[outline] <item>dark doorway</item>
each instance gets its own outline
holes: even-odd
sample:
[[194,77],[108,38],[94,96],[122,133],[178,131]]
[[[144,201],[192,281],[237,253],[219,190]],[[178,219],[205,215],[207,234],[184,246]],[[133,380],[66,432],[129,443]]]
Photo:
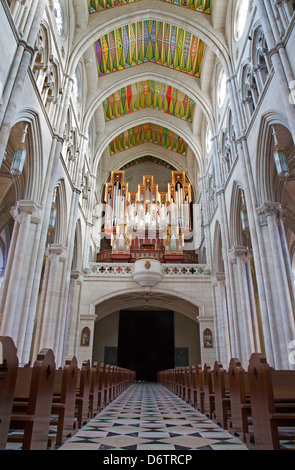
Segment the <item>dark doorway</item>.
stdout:
[[169,311],[130,311],[124,310],[120,312],[118,348],[118,366],[136,371],[136,379],[151,382],[157,381],[157,371],[174,368],[174,319],[173,312]]

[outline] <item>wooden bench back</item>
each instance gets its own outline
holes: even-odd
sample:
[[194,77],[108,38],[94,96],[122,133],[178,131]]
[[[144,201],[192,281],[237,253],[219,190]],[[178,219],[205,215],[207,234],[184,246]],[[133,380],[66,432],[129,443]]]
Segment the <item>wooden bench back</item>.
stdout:
[[295,402],[295,370],[275,370],[271,369],[271,375],[273,390],[274,397],[275,401],[282,401],[286,402],[288,401]]
[[77,385],[78,377],[78,366],[76,357],[75,356],[71,359],[67,359],[62,369],[57,370],[54,390],[56,397],[56,401],[54,402],[52,411],[53,415],[58,414],[57,429],[57,438],[56,442],[60,445],[64,442],[65,437],[71,435],[73,431],[75,417]]
[[227,374],[221,362],[219,361],[215,361],[212,373],[212,390],[214,387],[214,391],[216,395],[217,393],[221,398],[225,397],[226,391],[226,382],[228,386],[228,379]]
[[62,384],[63,374],[63,370],[62,368],[58,368],[55,373],[54,390],[54,395],[61,395],[62,391]]
[[[255,449],[272,450],[280,449],[279,442],[279,436],[277,427],[272,425],[271,416],[275,414],[277,410],[275,405],[277,401],[295,401],[294,375],[293,371],[276,371],[270,367],[263,355],[258,353],[253,353],[250,358],[248,369],[251,404],[251,413],[253,422]],[[284,419],[282,414],[281,425],[284,426]],[[291,424],[288,419],[285,424],[286,425]]]
[[94,362],[91,371],[90,393],[90,408],[91,416],[97,412],[99,403],[98,405],[99,383],[100,365],[98,362]]
[[[32,417],[30,424],[25,424],[22,448],[24,450],[46,450],[47,448],[53,397],[54,382],[56,365],[54,355],[52,349],[42,349],[38,355],[33,367],[27,366],[18,368],[17,381],[15,391],[15,397],[14,405],[16,400],[27,401],[24,415]],[[17,409],[12,412],[12,421],[19,421],[22,413],[19,415]],[[26,417],[23,422],[27,422]]]
[[80,370],[79,378],[80,380],[78,389],[77,394],[77,398],[79,398],[78,402],[76,400],[76,404],[78,403],[78,423],[79,427],[88,420],[89,416],[89,399],[90,393],[91,373],[90,360],[86,360],[88,361],[84,361]]
[[10,337],[0,336],[0,348],[1,352],[0,367],[0,450],[5,450],[6,446],[13,400],[15,390],[17,375],[18,363],[17,350],[13,341]]

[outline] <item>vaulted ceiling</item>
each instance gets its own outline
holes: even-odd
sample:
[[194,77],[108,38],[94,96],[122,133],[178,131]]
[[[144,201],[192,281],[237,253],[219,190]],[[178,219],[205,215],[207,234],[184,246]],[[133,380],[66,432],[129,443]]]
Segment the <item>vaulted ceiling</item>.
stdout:
[[184,158],[193,155],[196,159],[198,144],[196,139],[202,119],[209,108],[208,99],[216,53],[213,46],[204,40],[208,34],[208,30],[214,31],[212,23],[215,5],[223,3],[222,14],[215,21],[218,40],[222,43],[224,20],[227,2],[208,0],[152,0],[148,3],[144,0],[88,0],[88,10],[89,14],[87,40],[87,46],[92,36],[94,40],[88,48],[88,55],[92,49],[94,61],[91,65],[92,90],[89,96],[93,97],[88,107],[89,114],[96,115],[97,153],[99,158],[106,151],[110,159],[110,169],[126,165],[130,153],[130,160],[143,157],[142,152],[136,154],[136,149],[143,148],[149,158],[153,154],[157,165],[164,161],[179,169],[184,169]]

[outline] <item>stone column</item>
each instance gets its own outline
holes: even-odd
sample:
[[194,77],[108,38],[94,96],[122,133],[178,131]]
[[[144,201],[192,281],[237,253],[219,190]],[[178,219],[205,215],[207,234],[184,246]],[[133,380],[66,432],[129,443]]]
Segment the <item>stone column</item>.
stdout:
[[25,334],[29,335],[28,341],[32,340],[33,319],[30,313],[29,306],[32,293],[33,272],[35,253],[35,248],[34,243],[36,239],[41,218],[41,208],[33,201],[20,201],[15,208],[11,209],[15,220],[15,224],[2,289],[2,297],[0,305],[0,311],[3,312],[1,327],[1,335],[12,336],[18,350],[19,362],[28,362],[29,358],[28,352],[23,350]]
[[294,309],[292,303],[292,296],[290,292],[290,285],[288,279],[288,268],[285,263],[283,243],[282,244],[280,229],[280,220],[282,216],[282,208],[279,203],[267,202],[257,210],[263,219],[263,223],[267,225],[268,232],[269,254],[271,260],[269,272],[269,290],[268,295],[277,300],[277,307],[275,311],[269,311],[270,322],[276,330],[273,334],[278,340],[281,354],[280,363],[276,366],[285,369],[289,368],[288,357],[289,352],[288,348],[289,344],[295,337]]
[[[62,245],[51,245],[47,250],[46,255],[48,259],[49,266],[47,267],[48,271],[46,281],[44,280],[42,288],[42,295],[46,299],[44,303],[42,312],[39,311],[39,328],[40,333],[39,344],[39,348],[50,348],[54,351],[58,351],[59,337],[63,338],[63,329],[61,332],[61,320],[59,314],[59,304],[61,300],[60,296],[61,292],[60,285],[61,287],[64,271],[64,264],[66,257],[66,251]],[[56,359],[56,363],[60,365],[60,359],[55,352]]]
[[68,307],[67,316],[67,322],[65,336],[64,348],[63,353],[62,362],[64,362],[67,357],[77,356],[79,343],[78,344],[79,334],[79,322],[80,306],[81,288],[83,281],[83,277],[79,271],[72,271],[71,276]]
[[23,91],[23,85],[26,78],[29,66],[34,53],[34,46],[47,1],[48,0],[34,0],[33,6],[31,7],[34,15],[30,15],[30,20],[26,26],[23,39],[18,39],[18,46],[10,72],[9,76],[5,85],[0,112],[0,123],[1,127],[0,136],[0,168],[2,163],[5,150],[14,120],[14,116],[18,105],[20,95]]
[[239,105],[236,78],[234,74],[228,81],[228,91],[230,99],[233,116],[234,124],[237,136],[236,143],[238,152],[240,156],[241,168],[241,178],[244,188],[245,195],[250,228],[252,246],[254,258],[257,260],[256,267],[256,273],[259,296],[260,307],[263,326],[264,339],[268,362],[274,366],[276,356],[275,347],[276,343],[272,337],[271,327],[268,314],[269,310],[272,309],[272,299],[267,296],[268,289],[267,285],[268,269],[266,261],[265,247],[263,241],[263,235],[257,211],[256,189],[254,184],[254,180],[252,172],[251,160],[249,152],[246,137],[242,134],[244,133],[241,106]]
[[227,308],[226,293],[226,288],[225,277],[224,273],[216,273],[212,281],[212,286],[214,290],[215,294],[215,321],[216,335],[218,351],[218,358],[222,363],[226,367],[227,367],[232,356],[231,352],[230,339],[229,324]]
[[235,259],[238,284],[237,306],[237,310],[239,329],[239,336],[241,340],[240,345],[240,351],[241,357],[238,357],[244,365],[244,367],[247,367],[250,356],[255,350],[253,331],[254,330],[252,322],[251,310],[249,292],[247,278],[246,265],[251,257],[251,255],[246,247],[235,247],[231,252],[231,254]]

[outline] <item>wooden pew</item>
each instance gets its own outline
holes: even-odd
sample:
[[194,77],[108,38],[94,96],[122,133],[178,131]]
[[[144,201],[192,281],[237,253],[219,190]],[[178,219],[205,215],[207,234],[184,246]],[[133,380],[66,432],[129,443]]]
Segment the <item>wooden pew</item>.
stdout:
[[230,398],[229,391],[228,376],[227,372],[223,367],[220,361],[215,361],[214,366],[212,373],[213,384],[214,394],[214,404],[213,421],[227,430],[227,425],[230,409]]
[[196,368],[195,366],[191,366],[190,369],[190,380],[189,378],[190,384],[190,396],[189,403],[195,408],[197,408],[197,377]]
[[115,389],[114,384],[115,386],[115,367],[112,365],[110,365],[109,374],[109,403],[110,403],[114,400],[115,396]]
[[[283,370],[275,370],[271,368],[262,354],[253,353],[250,358],[248,368],[248,373],[251,404],[251,412],[253,423],[254,440],[253,444],[249,439],[250,435],[246,434],[246,442],[249,448],[253,448],[256,450],[279,450],[281,447],[280,440],[294,438],[295,434],[295,371]],[[290,428],[287,430],[282,430],[282,428]]]
[[100,364],[96,362],[92,365],[91,372],[91,379],[89,397],[89,418],[91,419],[100,411],[99,402],[99,396]]
[[105,366],[104,364],[100,364],[99,382],[98,397],[98,402],[99,410],[102,410],[105,406]]
[[189,367],[185,367],[183,370],[183,391],[182,398],[186,403],[190,403],[190,369]]
[[89,406],[90,394],[91,374],[90,361],[88,360],[83,362],[80,370],[78,376],[76,396],[76,412],[78,427],[79,429],[89,421]]
[[196,384],[197,402],[197,406],[198,410],[202,413],[204,413],[204,382],[202,366],[201,365],[197,365],[196,370]]
[[105,406],[109,405],[110,401],[110,365],[108,364],[106,364],[104,368],[104,406]]
[[179,398],[183,398],[184,396],[184,369],[183,367],[179,367],[178,369],[177,367],[177,394]]
[[228,431],[232,434],[240,437],[244,442],[246,438],[246,433],[248,433],[252,425],[250,396],[248,378],[248,374],[241,365],[240,361],[236,358],[232,358],[230,361],[228,371],[228,376],[230,399],[230,406],[231,412],[227,422]]
[[169,387],[168,385],[169,390],[173,393],[175,393],[176,374],[176,369],[174,368],[172,369],[171,369],[169,374],[168,381]]
[[78,373],[77,357],[74,357],[70,360],[66,360],[64,367],[57,371],[55,383],[52,408],[51,425],[56,427],[56,444],[61,445],[67,437],[71,437],[76,433],[78,428],[75,419],[76,396],[76,392]]
[[215,405],[214,402],[214,393],[213,388],[212,371],[210,367],[205,362],[203,370],[203,379],[204,401],[204,413],[211,419],[212,419]]
[[5,450],[6,446],[12,409],[14,395],[17,377],[18,363],[17,350],[13,341],[12,338],[8,337],[0,336],[0,346],[1,350],[0,367],[0,450]]
[[117,366],[114,366],[113,371],[113,379],[112,394],[112,398],[113,400],[117,398],[119,394],[119,371]]
[[51,349],[43,349],[38,355],[33,367],[18,367],[17,377],[14,395],[13,407],[11,416],[10,427],[10,433],[8,437],[8,442],[22,442],[22,450],[46,450],[48,447],[50,422],[54,383],[55,371],[55,360],[54,355]]

